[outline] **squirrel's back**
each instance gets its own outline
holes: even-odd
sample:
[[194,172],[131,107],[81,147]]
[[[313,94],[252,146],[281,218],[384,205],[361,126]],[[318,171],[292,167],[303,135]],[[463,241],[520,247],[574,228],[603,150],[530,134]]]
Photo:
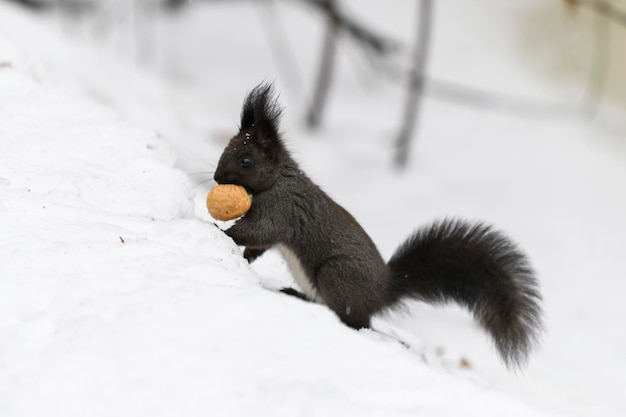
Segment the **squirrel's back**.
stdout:
[[283,229],[282,237],[279,247],[300,287],[309,298],[329,304],[345,304],[345,309],[362,311],[368,318],[389,305],[392,297],[389,270],[373,241],[351,214],[333,200],[307,177],[297,166],[291,165],[288,169],[284,169],[279,186],[256,200],[258,210],[264,210],[264,217],[272,217],[275,224],[280,224]]

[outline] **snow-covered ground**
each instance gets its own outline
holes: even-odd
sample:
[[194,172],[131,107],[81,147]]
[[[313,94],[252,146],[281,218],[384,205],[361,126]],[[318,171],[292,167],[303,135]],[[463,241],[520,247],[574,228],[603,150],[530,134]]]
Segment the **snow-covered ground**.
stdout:
[[[264,38],[262,20],[276,17],[257,4],[203,4],[159,21],[155,72],[131,66],[119,53],[119,40],[91,34],[54,17],[36,17],[0,2],[0,416],[222,415],[289,416],[309,415],[536,416],[625,416],[621,395],[626,377],[626,308],[621,300],[626,272],[623,238],[626,233],[626,117],[623,109],[604,107],[593,121],[573,114],[542,117],[468,106],[442,99],[435,89],[426,98],[411,167],[401,174],[390,168],[393,136],[401,113],[403,91],[369,73],[359,54],[346,46],[323,128],[311,134],[300,123],[315,68],[320,37],[319,23],[309,11],[282,3],[279,12],[303,80],[287,77]],[[250,268],[241,258],[240,250],[213,225],[203,205],[209,178],[226,139],[235,131],[242,96],[262,79],[275,79],[286,106],[284,132],[298,160],[317,182],[361,221],[387,258],[417,225],[448,215],[485,219],[510,233],[532,257],[544,291],[547,330],[540,349],[522,372],[512,373],[503,368],[489,342],[463,310],[415,305],[408,314],[379,318],[375,327],[409,342],[410,349],[373,331],[356,332],[341,325],[328,309],[268,291],[291,282],[280,257],[270,252]],[[569,104],[581,95],[569,73],[562,84],[539,70],[556,59],[544,59],[529,41],[528,33],[548,35],[559,28],[538,27],[541,0],[457,2],[436,1],[437,19],[430,71],[434,76],[493,91]],[[400,37],[410,37],[413,9],[405,2],[366,2],[361,16]]]

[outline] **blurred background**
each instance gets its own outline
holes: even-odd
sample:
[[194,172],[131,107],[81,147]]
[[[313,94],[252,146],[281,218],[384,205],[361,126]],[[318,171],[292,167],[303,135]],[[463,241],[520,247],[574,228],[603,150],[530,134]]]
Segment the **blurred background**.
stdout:
[[[583,416],[626,415],[622,394],[626,363],[625,307],[621,296],[626,288],[626,260],[623,241],[626,225],[626,0],[256,0],[99,0],[1,0],[9,8],[0,19],[0,32],[33,59],[28,65],[43,84],[88,96],[116,111],[132,123],[157,131],[174,148],[177,165],[188,173],[202,202],[223,146],[236,131],[241,103],[246,93],[262,80],[274,82],[285,110],[282,129],[292,151],[307,173],[362,223],[387,258],[416,226],[445,215],[484,219],[509,232],[528,252],[536,267],[545,296],[547,330],[542,346],[524,374],[507,373],[465,311],[411,305],[411,316],[381,318],[380,327],[390,326],[415,338],[428,362],[559,412]],[[268,283],[287,278],[286,270],[275,276],[281,261],[269,254],[253,265]],[[17,66],[21,63],[0,56],[0,66]],[[197,213],[207,216],[200,202]]]
[[[484,111],[529,118],[594,118],[607,105],[621,112],[626,104],[626,2],[622,0],[478,1],[462,2],[423,0],[360,1],[340,0],[31,0],[7,0],[55,21],[59,31],[127,66],[158,75],[162,81],[222,100],[235,100],[261,80],[275,81],[294,123],[311,129],[351,122],[363,125],[364,118],[349,115],[353,99],[373,113],[392,106],[394,120],[387,120],[385,128],[395,129],[396,165],[401,166],[409,160],[411,143],[418,140],[423,98],[439,100]],[[377,130],[378,119],[370,127]]]

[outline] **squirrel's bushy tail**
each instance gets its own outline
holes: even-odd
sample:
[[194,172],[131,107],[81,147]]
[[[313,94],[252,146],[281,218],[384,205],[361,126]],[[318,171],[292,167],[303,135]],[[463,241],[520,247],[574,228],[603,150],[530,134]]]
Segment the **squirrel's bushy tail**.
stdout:
[[454,301],[470,310],[476,319],[492,337],[498,350],[507,366],[520,366],[525,362],[542,329],[541,295],[532,269],[525,255],[505,235],[482,223],[471,224],[460,220],[447,219],[420,229],[403,244],[389,261],[389,266],[392,272],[394,297],[397,301],[406,296],[433,304]]

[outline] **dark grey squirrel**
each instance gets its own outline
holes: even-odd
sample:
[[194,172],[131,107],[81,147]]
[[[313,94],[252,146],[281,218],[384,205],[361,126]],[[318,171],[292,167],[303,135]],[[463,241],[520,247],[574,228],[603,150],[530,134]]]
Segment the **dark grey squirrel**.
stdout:
[[500,354],[507,366],[520,366],[525,363],[542,330],[541,296],[536,278],[527,258],[504,234],[483,223],[470,223],[456,219],[446,219],[417,230],[386,263],[369,236],[352,216],[334,201],[304,174],[285,147],[278,130],[282,110],[274,97],[272,84],[262,83],[249,93],[243,104],[240,130],[230,141],[219,161],[214,177],[217,184],[239,184],[254,198],[251,209],[225,232],[237,245],[245,246],[244,257],[251,262],[271,247],[277,247],[283,254],[302,292],[289,288],[282,292],[327,305],[347,325],[356,329],[369,328],[372,316],[398,306],[404,301],[413,299],[433,304],[441,304],[453,301],[470,310],[479,324],[491,335]]

